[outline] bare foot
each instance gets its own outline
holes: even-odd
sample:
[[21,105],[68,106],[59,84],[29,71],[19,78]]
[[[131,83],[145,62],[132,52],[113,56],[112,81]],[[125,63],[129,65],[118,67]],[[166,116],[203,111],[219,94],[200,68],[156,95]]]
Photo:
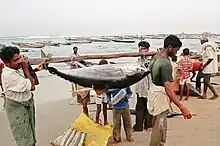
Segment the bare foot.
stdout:
[[189,98],[185,98],[186,101],[189,101]]
[[106,121],[104,121],[104,125],[108,125],[108,122]]
[[131,143],[134,143],[136,141],[132,138],[127,138],[127,141]]
[[112,142],[111,145],[111,146],[115,146],[121,142],[114,141],[116,142]]
[[96,123],[102,125],[101,122],[100,118],[97,122],[96,120]]
[[196,99],[207,99],[207,96],[205,95],[201,95],[203,96],[200,96]]
[[215,95],[210,98],[208,99],[210,100],[214,100],[218,98],[220,96],[217,95]]
[[148,128],[147,131],[148,132],[152,132],[152,128]]

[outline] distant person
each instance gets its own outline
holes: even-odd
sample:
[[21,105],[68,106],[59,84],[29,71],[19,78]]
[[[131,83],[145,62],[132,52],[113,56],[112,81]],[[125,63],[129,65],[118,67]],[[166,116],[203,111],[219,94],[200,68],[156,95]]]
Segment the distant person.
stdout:
[[134,142],[134,140],[132,137],[132,125],[131,116],[129,108],[129,98],[130,98],[132,94],[131,89],[132,88],[128,87],[124,89],[117,89],[109,91],[106,92],[108,104],[111,105],[109,106],[113,105],[113,135],[114,143],[112,144],[116,144],[121,142],[121,117],[123,120],[123,126],[125,131],[126,137],[129,142]]
[[1,59],[0,61],[0,84],[2,92],[1,95],[0,95],[3,100],[3,104],[2,108],[4,111],[5,107],[5,103],[6,99],[3,88],[2,83],[1,76],[2,78],[2,72],[4,67],[4,63]]
[[[101,107],[101,103],[103,106],[103,113],[104,121],[104,125],[107,125],[108,124],[107,115],[107,102],[106,93],[101,94],[103,95],[97,95],[96,100],[97,109],[96,114],[96,122],[99,123],[100,123],[100,119]],[[107,61],[103,59],[103,61],[102,59],[99,63],[99,65],[108,64],[108,63]]]
[[73,49],[73,55],[71,56],[79,56],[78,51],[78,47],[74,46]]
[[[197,91],[201,92],[201,78],[203,77],[202,72],[200,69],[203,64],[202,59],[197,60],[199,61],[193,61],[192,64],[192,74],[193,74],[191,78],[190,79],[192,83],[194,77],[196,76],[196,83],[196,87],[195,87]],[[196,74],[196,72],[198,72],[197,75]]]
[[172,71],[173,69],[172,74],[173,80],[172,87],[175,93],[177,93],[179,90],[179,85],[180,77],[180,73],[178,69],[177,57],[178,56],[174,55],[171,57],[172,63],[171,61],[172,67]]
[[207,97],[207,88],[210,87],[208,88],[212,91],[213,95],[210,99],[209,97],[210,100],[214,100],[219,97],[219,96],[216,91],[214,87],[210,82],[211,75],[217,73],[218,71],[218,66],[217,49],[217,45],[213,43],[209,42],[207,38],[203,38],[202,40],[201,38],[202,50],[203,64],[200,69],[201,69],[202,72],[204,77],[204,90],[203,94],[201,98],[206,99]]
[[29,68],[28,60],[20,55],[19,48],[10,46],[2,48],[0,55],[1,60],[3,61],[5,65],[2,72],[2,83],[6,98],[6,103],[5,107],[6,113],[10,126],[13,135],[17,145],[20,146],[35,146],[36,142],[35,121],[35,105],[32,91],[36,90],[35,89],[35,85],[36,81],[34,79],[31,75]]
[[178,67],[180,74],[180,100],[182,100],[183,96],[184,86],[186,83],[186,96],[185,100],[189,100],[190,86],[190,73],[192,70],[192,60],[190,58],[189,54],[190,52],[188,48],[184,48],[186,49],[183,49],[183,56],[178,63]]
[[164,46],[162,50],[152,58],[152,60],[150,63],[150,67],[152,79],[152,82],[149,90],[150,90],[148,97],[148,109],[150,114],[153,115],[153,127],[151,135],[150,142],[149,146],[164,146],[166,142],[167,132],[167,114],[169,107],[170,104],[168,98],[179,108],[183,115],[185,119],[190,119],[192,116],[188,109],[183,106],[180,101],[176,96],[172,87],[173,78],[172,77],[172,66],[169,57],[173,56],[179,50],[182,45],[182,43],[177,36],[173,35],[170,35],[164,39]]
[[[133,131],[143,131],[143,129],[150,131],[152,130],[152,120],[153,116],[149,114],[149,112],[147,108],[147,100],[149,85],[150,85],[151,75],[149,74],[143,79],[137,83],[135,85],[135,92],[137,96],[137,101],[135,109],[135,124],[133,127]],[[147,53],[149,50],[150,45],[149,43],[145,41],[138,42],[139,52],[143,53]],[[142,67],[147,68],[149,64],[149,62],[148,57],[143,55],[139,60],[138,58],[138,62]]]
[[[73,60],[73,58],[79,56],[78,51],[78,49],[75,45],[73,48],[73,52],[71,56],[71,58],[70,69],[74,69],[78,68],[78,66]],[[73,91],[77,90],[76,89],[76,85],[73,83],[71,83],[72,91],[72,101],[69,103],[72,105],[76,103],[77,96]]]

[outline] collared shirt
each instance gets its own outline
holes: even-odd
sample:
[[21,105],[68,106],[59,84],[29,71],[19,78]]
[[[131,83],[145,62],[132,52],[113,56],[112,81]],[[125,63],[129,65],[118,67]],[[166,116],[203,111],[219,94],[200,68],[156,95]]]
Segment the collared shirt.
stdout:
[[31,90],[31,83],[29,79],[25,78],[24,74],[22,70],[15,70],[10,68],[6,66],[3,68],[2,77],[2,83],[3,87],[6,97],[7,98],[16,101],[20,102],[27,101],[32,98],[32,94],[30,90]]
[[178,63],[178,68],[180,71],[180,78],[186,79],[190,77],[190,72],[192,69],[192,61],[189,56],[183,56],[183,57]]
[[[148,94],[148,91],[150,87],[151,77],[151,76],[149,73],[147,76],[140,81],[133,86],[135,86],[134,91],[135,89],[135,93],[138,93],[138,97],[142,97],[147,98]],[[144,59],[139,59],[138,62],[142,67],[145,67],[145,64],[149,64],[149,61]]]

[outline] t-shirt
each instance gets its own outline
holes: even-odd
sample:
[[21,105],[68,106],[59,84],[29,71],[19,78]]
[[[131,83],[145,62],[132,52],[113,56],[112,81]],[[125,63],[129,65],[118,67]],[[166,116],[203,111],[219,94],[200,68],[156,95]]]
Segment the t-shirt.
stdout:
[[[132,93],[131,89],[132,88],[128,87],[124,90],[126,90],[126,95],[123,97],[122,98],[119,102],[113,105],[113,108],[117,110],[117,109],[120,110],[118,109],[123,109],[129,106],[128,101],[129,103],[128,99],[131,97]],[[117,90],[108,91],[106,92],[107,100],[108,101],[112,100],[111,99],[111,98],[115,98],[115,97],[120,91],[120,89],[115,89]]]
[[158,58],[153,58],[151,62],[150,63],[151,74],[152,78],[152,82],[157,86],[164,86],[164,82],[170,81],[168,82],[173,82],[172,71],[172,67],[171,63],[169,59],[164,57],[160,57]]

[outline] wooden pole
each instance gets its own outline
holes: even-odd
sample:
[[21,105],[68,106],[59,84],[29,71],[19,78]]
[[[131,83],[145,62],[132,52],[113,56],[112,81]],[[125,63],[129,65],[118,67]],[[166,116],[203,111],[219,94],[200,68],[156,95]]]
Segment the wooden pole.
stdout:
[[[71,57],[56,57],[46,59],[46,62],[51,63],[57,63],[70,62],[72,58],[72,60],[75,61],[85,60],[92,59],[110,59],[114,58],[131,57],[138,57],[142,55],[148,56],[152,56],[157,54],[159,52],[154,52],[142,53],[136,52],[138,53],[120,53],[116,54],[100,55],[88,55],[73,57],[73,58]],[[41,63],[41,62],[45,60],[45,58],[41,58],[39,59],[29,59],[30,64],[33,65],[37,65]]]
[[[143,55],[148,56],[152,56],[157,54],[159,52],[154,52],[142,53],[136,52],[134,53],[119,53],[115,54],[101,55],[88,55],[73,57],[73,58],[71,57],[54,57],[50,58],[46,57],[47,58],[33,59],[29,59],[30,64],[33,65],[37,65],[39,64],[46,59],[46,62],[51,63],[56,63],[71,62],[71,58],[72,58],[73,61],[87,60],[92,59],[110,59],[114,58],[131,57],[138,57]],[[189,58],[194,59],[202,58],[199,56],[192,56]]]

